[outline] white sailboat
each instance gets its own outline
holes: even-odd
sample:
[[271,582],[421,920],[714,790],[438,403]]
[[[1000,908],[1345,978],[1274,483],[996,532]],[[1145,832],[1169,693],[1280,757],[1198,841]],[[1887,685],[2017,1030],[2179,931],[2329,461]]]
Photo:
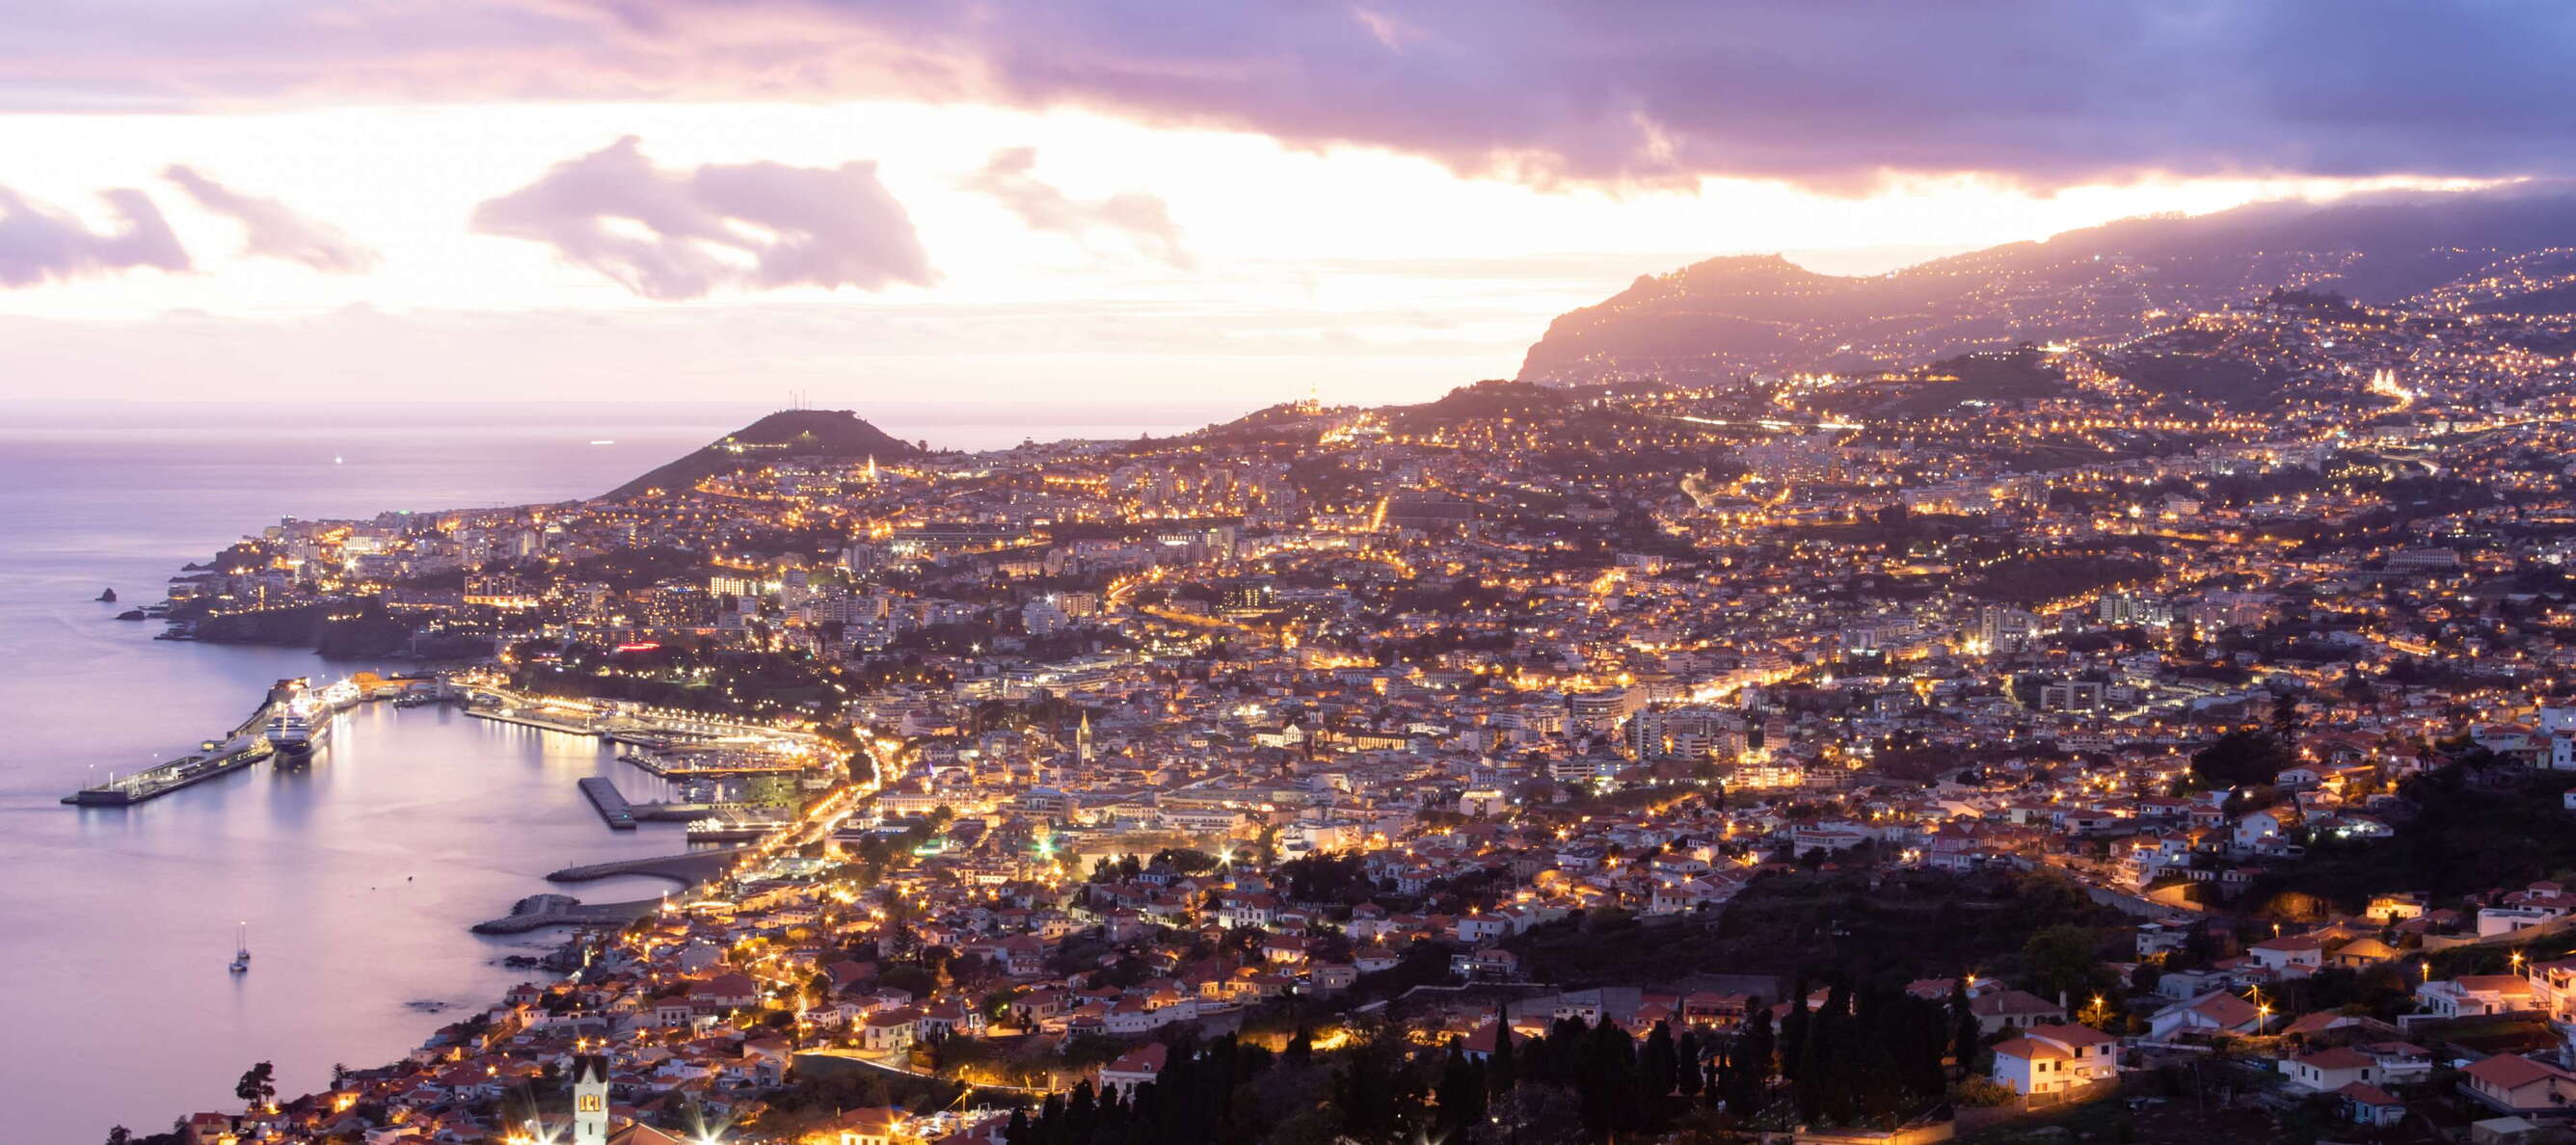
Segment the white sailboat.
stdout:
[[245,973],[249,968],[251,955],[247,947],[246,932],[246,922],[240,925],[236,956],[227,969],[233,973]]

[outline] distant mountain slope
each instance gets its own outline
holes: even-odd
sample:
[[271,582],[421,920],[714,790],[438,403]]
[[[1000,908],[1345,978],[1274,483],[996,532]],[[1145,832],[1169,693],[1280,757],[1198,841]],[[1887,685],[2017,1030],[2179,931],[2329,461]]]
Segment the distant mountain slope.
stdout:
[[2555,181],[2482,191],[2358,196],[2330,204],[2264,203],[2203,216],[2137,218],[1936,260],[1883,275],[1850,277],[1812,273],[1777,256],[1718,257],[1666,275],[1647,275],[1603,303],[1561,315],[1527,354],[1520,380],[1561,385],[1649,379],[1702,383],[1756,373],[1893,368],[2019,341],[2129,338],[2187,314],[2285,287],[2334,291],[2371,304],[2416,299],[2448,309],[2553,314],[2576,312],[2576,278],[2568,258],[2546,253],[2576,246],[2576,185]]
[[671,490],[685,489],[710,476],[788,459],[805,457],[851,460],[873,457],[881,461],[909,459],[923,451],[887,434],[850,411],[788,410],[769,414],[742,429],[642,475],[604,495],[609,499],[625,498],[656,489]]

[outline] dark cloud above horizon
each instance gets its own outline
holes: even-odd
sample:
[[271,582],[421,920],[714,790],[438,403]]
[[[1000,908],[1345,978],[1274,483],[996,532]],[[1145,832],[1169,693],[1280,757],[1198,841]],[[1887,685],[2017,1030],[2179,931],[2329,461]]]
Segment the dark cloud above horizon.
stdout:
[[30,0],[0,57],[0,107],[91,109],[255,101],[900,97],[1037,107],[1080,106],[1153,122],[1254,130],[1298,145],[1361,144],[1426,156],[1461,170],[1530,180],[1673,181],[1714,173],[1855,190],[1888,175],[1976,172],[2043,187],[2156,173],[2499,176],[2576,173],[2564,109],[2576,99],[2576,5],[2540,0],[2439,4],[2397,0],[1988,0],[1950,4],[1839,4],[1800,0],[1593,2],[1589,0],[1423,0],[1407,3],[1136,4],[1130,0],[985,0],[971,5],[865,0],[386,0],[355,16],[322,0],[150,10],[89,0]]
[[907,212],[877,179],[873,162],[851,162],[832,168],[799,167],[769,162],[676,169],[659,167],[642,153],[639,138],[630,135],[596,152],[558,164],[531,185],[479,205],[471,223],[476,232],[545,243],[566,261],[597,271],[646,299],[681,300],[704,296],[720,288],[763,289],[801,285],[878,291],[897,284],[928,285],[936,279]]
[[1036,148],[1015,146],[995,153],[985,166],[959,182],[963,189],[990,196],[1021,219],[1032,230],[1062,234],[1084,241],[1091,232],[1105,231],[1118,235],[1141,254],[1181,270],[1191,269],[1195,263],[1163,198],[1142,192],[1120,192],[1095,200],[1081,200],[1035,177]]
[[74,215],[0,185],[0,288],[16,289],[56,281],[111,274],[141,267],[181,273],[192,269],[191,259],[154,203],[144,192],[128,187],[99,192],[121,220],[121,227],[98,231]]
[[379,254],[335,226],[307,217],[277,199],[245,194],[218,182],[184,165],[173,165],[165,169],[162,176],[188,193],[201,207],[234,220],[245,229],[244,254],[295,262],[328,274],[360,274],[372,269],[380,260]]

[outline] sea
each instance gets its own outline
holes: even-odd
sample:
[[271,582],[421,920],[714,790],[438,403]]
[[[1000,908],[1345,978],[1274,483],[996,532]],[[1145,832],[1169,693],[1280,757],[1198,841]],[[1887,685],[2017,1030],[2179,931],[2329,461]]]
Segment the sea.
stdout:
[[[300,772],[258,766],[130,808],[73,808],[58,801],[78,787],[173,756],[239,722],[279,678],[403,670],[405,663],[325,661],[303,650],[155,641],[160,624],[116,621],[123,609],[157,600],[179,567],[276,521],[552,501],[597,494],[756,418],[766,409],[725,403],[285,406],[0,404],[0,899],[0,996],[16,1034],[0,1065],[10,1145],[91,1145],[117,1124],[152,1133],[193,1112],[238,1109],[233,1085],[254,1062],[272,1062],[288,1095],[323,1088],[336,1062],[359,1068],[391,1061],[537,972],[504,967],[502,959],[551,949],[547,935],[483,938],[467,930],[527,895],[557,890],[600,902],[652,897],[674,884],[640,877],[557,887],[541,875],[571,865],[684,850],[676,824],[611,833],[575,789],[579,777],[609,775],[631,799],[662,797],[660,782],[582,739],[496,724],[449,709],[365,705],[340,717],[325,748]],[[1033,422],[1025,410],[980,415],[931,408],[873,420],[899,437],[959,449],[1005,448],[1029,438],[1162,436],[1208,423],[1150,410]],[[226,970],[243,934],[253,958],[246,974]]]

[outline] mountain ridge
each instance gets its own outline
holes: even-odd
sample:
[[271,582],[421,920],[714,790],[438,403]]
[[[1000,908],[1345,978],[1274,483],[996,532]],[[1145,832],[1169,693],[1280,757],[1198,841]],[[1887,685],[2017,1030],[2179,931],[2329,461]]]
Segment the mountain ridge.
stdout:
[[[2214,308],[2281,288],[2330,290],[2383,305],[2478,284],[2488,270],[2550,261],[2539,256],[2576,245],[2576,182],[2549,181],[2457,192],[2385,192],[2327,202],[2275,201],[2197,216],[2143,216],[1938,258],[1880,274],[1847,276],[1811,271],[1777,254],[1727,255],[1637,279],[1607,300],[1560,315],[1528,352],[1517,379],[1556,386],[1655,379],[1701,383],[1759,374],[1899,368],[1969,351],[2028,341],[2125,338],[2147,333],[2160,318]],[[2576,289],[2553,274],[2494,276],[2503,281],[2465,307],[2556,314],[2576,312]]]

